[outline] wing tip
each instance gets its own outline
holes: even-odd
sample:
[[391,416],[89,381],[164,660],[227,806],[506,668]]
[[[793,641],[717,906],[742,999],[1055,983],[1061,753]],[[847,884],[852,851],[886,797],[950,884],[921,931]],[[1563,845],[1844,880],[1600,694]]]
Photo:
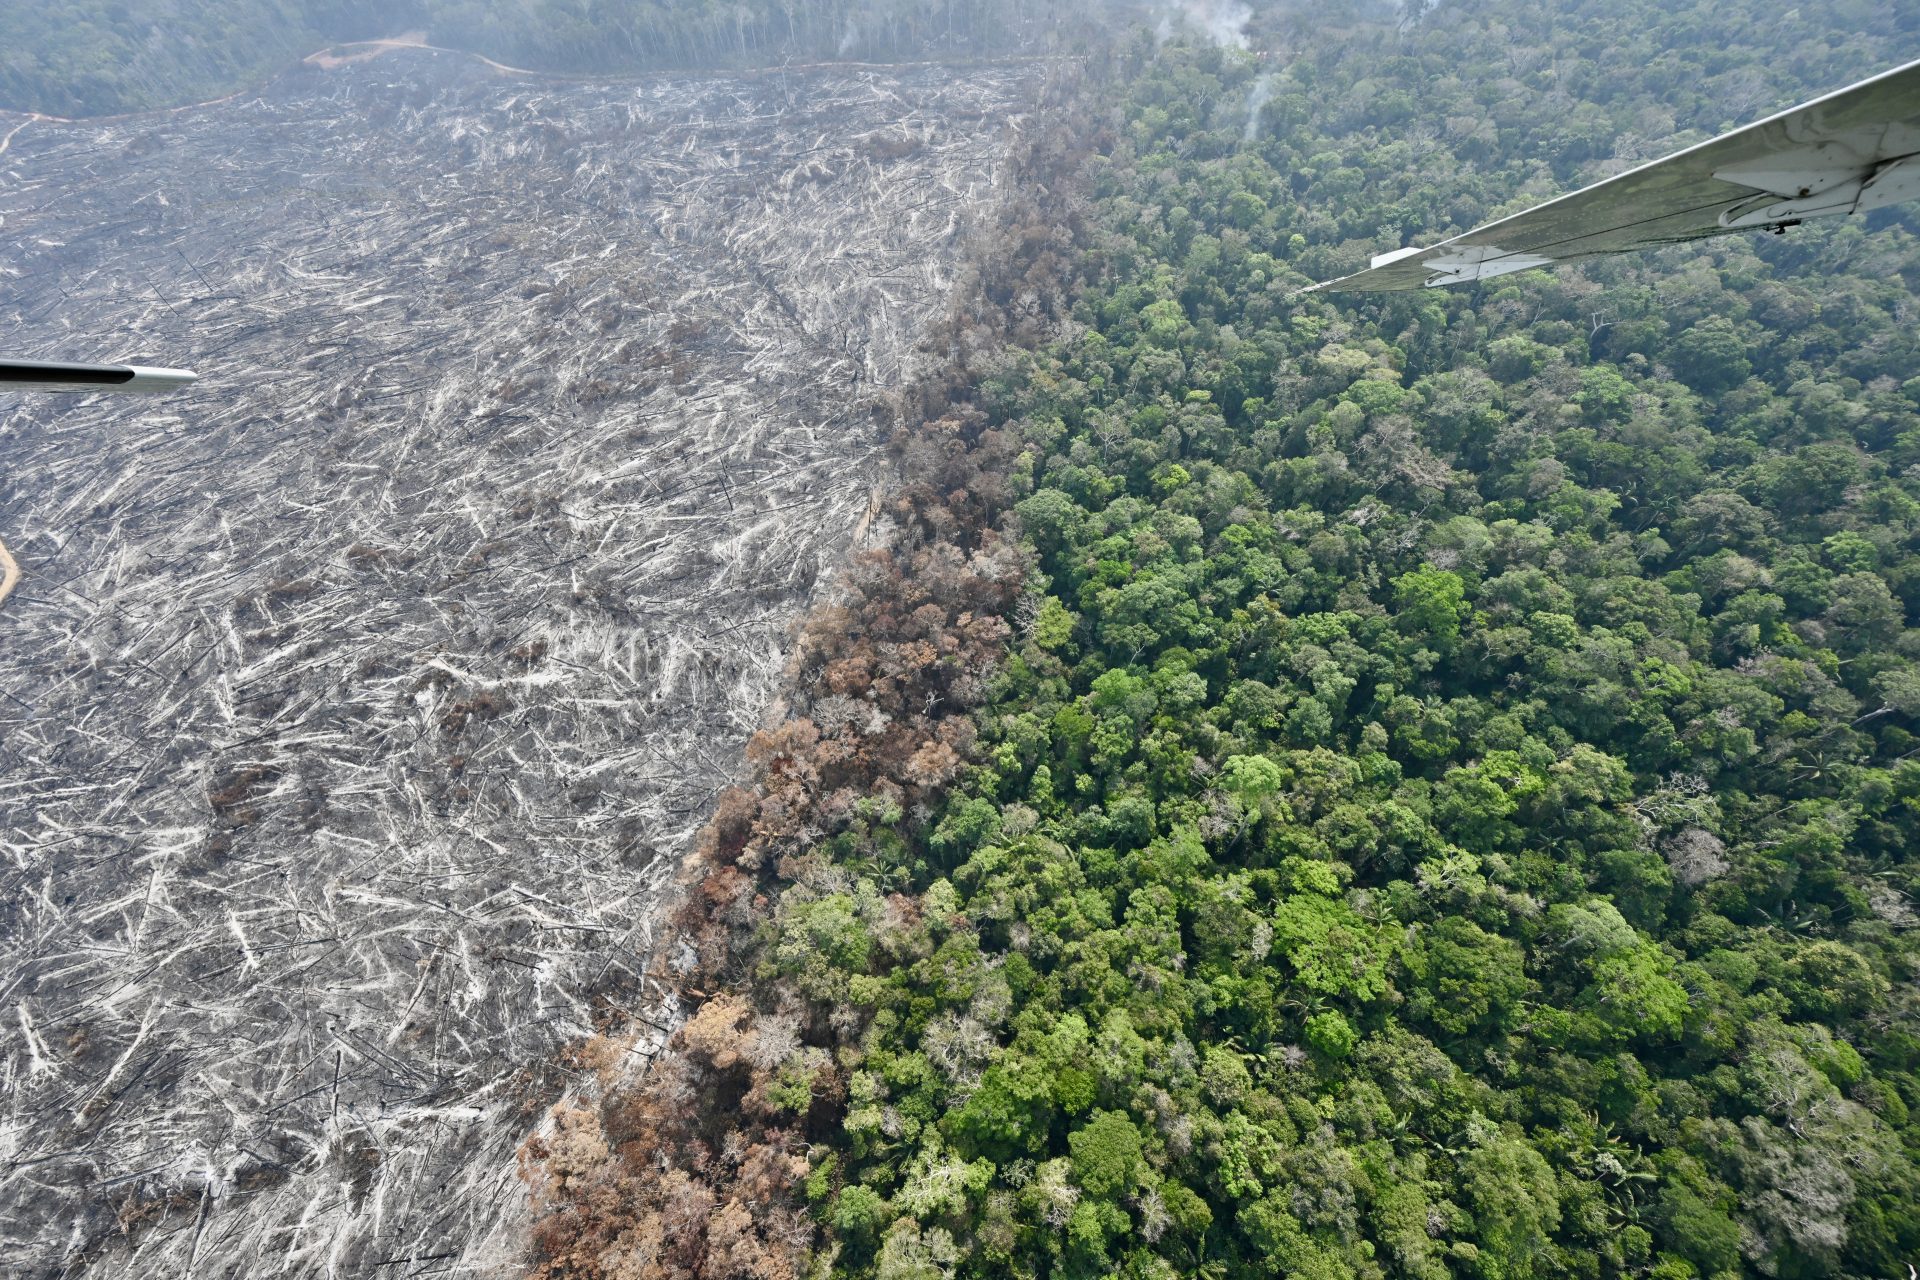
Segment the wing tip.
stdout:
[[198,374],[191,370],[163,367],[134,366],[131,367],[135,376],[121,389],[139,392],[160,392],[184,388],[198,381]]

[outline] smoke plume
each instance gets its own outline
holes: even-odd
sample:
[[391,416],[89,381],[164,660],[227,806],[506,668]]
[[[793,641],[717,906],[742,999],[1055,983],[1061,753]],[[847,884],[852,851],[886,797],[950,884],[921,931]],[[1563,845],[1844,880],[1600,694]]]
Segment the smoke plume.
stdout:
[[1262,73],[1253,83],[1248,103],[1246,122],[1242,141],[1250,143],[1258,138],[1261,111],[1273,96],[1273,72]]

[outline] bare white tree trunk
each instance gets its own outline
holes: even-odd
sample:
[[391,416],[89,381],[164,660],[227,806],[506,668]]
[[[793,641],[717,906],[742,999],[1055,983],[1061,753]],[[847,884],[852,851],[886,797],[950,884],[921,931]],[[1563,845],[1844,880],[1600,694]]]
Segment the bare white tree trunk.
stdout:
[[454,59],[413,51],[287,80],[269,93],[143,122],[35,126],[14,136],[0,202],[9,240],[0,345],[25,355],[164,356],[202,373],[195,391],[160,401],[15,396],[0,404],[0,522],[28,576],[0,613],[0,1084],[0,1254],[10,1272],[220,1276],[477,1273],[512,1265],[523,1222],[513,1149],[564,1080],[553,1053],[589,1029],[595,989],[644,1005],[662,998],[644,979],[662,885],[777,689],[788,626],[871,509],[888,394],[910,377],[915,338],[944,303],[962,233],[994,195],[1035,69],[866,69],[592,85],[503,78]]

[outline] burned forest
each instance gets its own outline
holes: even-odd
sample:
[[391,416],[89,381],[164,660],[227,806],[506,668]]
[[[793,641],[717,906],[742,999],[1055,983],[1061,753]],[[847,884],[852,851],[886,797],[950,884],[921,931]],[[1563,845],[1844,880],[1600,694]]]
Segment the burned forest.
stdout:
[[1039,65],[868,67],[589,83],[507,75],[466,58],[405,51],[287,75],[261,92],[175,113],[75,124],[13,119],[0,160],[0,345],[25,355],[193,364],[199,386],[161,401],[41,396],[0,400],[0,534],[21,576],[0,607],[0,1001],[3,1005],[0,1254],[18,1275],[484,1274],[517,1265],[527,1224],[514,1150],[568,1081],[566,1048],[616,1017],[667,1036],[676,1022],[659,902],[755,731],[775,717],[798,614],[835,587],[837,565],[893,528],[894,435],[979,233],[1002,202],[1045,72]]

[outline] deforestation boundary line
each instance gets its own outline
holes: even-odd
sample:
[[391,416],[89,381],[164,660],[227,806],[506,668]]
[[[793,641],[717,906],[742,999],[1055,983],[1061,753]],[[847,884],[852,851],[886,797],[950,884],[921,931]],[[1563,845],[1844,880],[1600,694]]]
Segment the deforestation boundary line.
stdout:
[[408,38],[412,34],[361,41],[333,42],[244,87],[210,100],[96,116],[66,117],[0,105],[0,115],[25,117],[0,140],[0,153],[4,153],[15,135],[31,123],[68,124],[105,124],[168,116],[201,108],[225,104],[250,93],[258,93],[291,72],[307,67],[329,70],[373,59],[384,53],[408,49],[473,59],[500,74],[563,82],[636,82],[652,77],[750,76],[837,69],[893,70],[923,66],[966,67],[1073,61],[1071,56],[1056,54],[1022,55],[999,58],[920,59],[889,63],[841,60],[731,68],[719,67],[649,68],[622,71],[588,72],[549,71],[508,66],[475,51],[435,45]]

